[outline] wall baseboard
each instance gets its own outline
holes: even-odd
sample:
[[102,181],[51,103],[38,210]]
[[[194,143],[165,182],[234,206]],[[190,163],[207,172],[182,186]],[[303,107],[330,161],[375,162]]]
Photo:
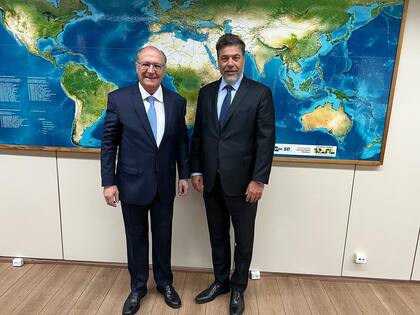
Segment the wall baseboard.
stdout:
[[[275,272],[267,272],[261,271],[261,277],[296,277],[304,279],[317,280],[339,281],[354,282],[364,282],[375,283],[392,282],[396,284],[401,284],[420,285],[420,281],[410,280],[399,280],[393,279],[371,278],[353,277],[345,276],[331,276],[311,274],[299,274]],[[127,263],[119,263],[87,261],[65,260],[50,259],[30,258],[24,258],[25,264],[56,264],[88,266],[107,267],[114,267],[116,268],[127,267]],[[178,272],[203,273],[212,274],[213,272],[211,268],[176,266],[172,266],[172,270]],[[0,256],[0,263],[11,263],[14,257]],[[152,265],[149,265],[149,269],[152,270]]]

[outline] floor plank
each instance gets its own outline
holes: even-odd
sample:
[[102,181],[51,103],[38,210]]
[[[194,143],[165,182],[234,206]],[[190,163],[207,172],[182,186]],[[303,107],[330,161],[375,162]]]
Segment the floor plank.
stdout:
[[195,303],[195,299],[196,295],[209,286],[211,281],[209,274],[193,273],[188,273],[186,276],[184,290],[182,296],[182,301],[183,305],[179,312],[179,315],[202,315],[206,314],[207,304],[199,304]]
[[124,303],[130,292],[130,278],[129,273],[127,269],[123,269],[119,274],[116,280],[108,293],[105,298],[98,311],[97,315],[117,314],[121,313]]
[[118,275],[121,271],[121,268],[100,267],[98,271],[93,278],[87,287],[71,310],[69,314],[95,314],[98,310],[104,298],[114,283]]
[[10,266],[12,265],[9,263],[4,262],[0,262],[0,275],[1,277],[1,273],[5,270]]
[[259,314],[258,307],[258,305],[256,295],[256,291],[255,284],[257,280],[249,280],[247,289],[246,289],[244,298],[245,300],[245,308],[244,315],[254,315]]
[[[129,292],[129,275],[126,268],[52,264],[27,264],[18,268],[7,264],[0,264],[0,315],[44,314],[100,314],[121,314],[122,306]],[[372,280],[315,278],[289,275],[291,276],[267,276],[255,281],[250,280],[245,295],[245,315],[298,314],[399,314],[420,314],[420,284],[413,282],[378,281]],[[210,303],[199,305],[193,300],[197,294],[209,286],[213,279],[209,274],[197,273],[174,272],[174,285],[181,297],[183,306],[175,311],[165,304],[162,294],[158,293],[151,273],[148,285],[149,292],[142,300],[138,315],[163,315],[167,314],[186,315],[228,315],[230,294],[222,295]]]
[[333,304],[337,312],[341,315],[350,314],[348,315],[362,314],[362,312],[358,306],[358,303],[354,300],[352,296],[348,290],[345,283],[336,281],[323,281],[322,283],[324,288]]
[[48,302],[63,285],[70,276],[76,267],[69,265],[58,265],[35,287],[31,290],[28,296],[21,302],[20,306],[16,308],[12,314],[35,314],[39,313]]
[[149,277],[147,286],[148,288],[148,292],[145,297],[141,299],[140,308],[138,314],[145,315],[150,315],[154,314],[153,311],[154,306],[158,298],[160,298],[160,294],[156,289],[156,285],[153,279],[153,274],[151,271]]
[[35,264],[37,265],[30,266],[26,272],[0,297],[0,309],[3,314],[11,314],[20,304],[25,297],[56,267],[56,265],[48,264]]
[[229,313],[229,309],[230,293],[226,293],[228,294],[223,294],[219,296],[211,302],[207,303],[206,314],[209,315],[215,315],[213,314],[222,315],[228,315]]
[[21,277],[33,267],[33,265],[26,264],[21,267],[13,267],[10,263],[9,266],[4,270],[3,271],[1,275],[0,288],[0,297],[4,295],[6,291],[10,289]]
[[328,295],[325,291],[322,285],[321,281],[317,280],[303,279],[299,279],[300,284],[304,295],[308,304],[310,310],[312,314],[317,315],[324,315],[337,314],[337,313]]
[[279,292],[276,279],[275,277],[264,277],[259,280],[255,282],[255,288],[257,301],[258,305],[259,313],[264,315],[279,314],[285,314],[285,311],[282,299]]
[[87,266],[77,266],[71,276],[56,293],[41,311],[41,314],[55,315],[58,314],[66,314],[69,312],[88,285],[99,269],[99,267]]
[[388,313],[385,307],[382,303],[380,299],[376,296],[374,292],[368,283],[346,283],[347,288],[354,299],[358,304],[363,313],[370,314],[380,314],[380,315]]
[[282,299],[286,314],[300,314],[304,315],[307,314],[311,314],[309,307],[305,298],[301,287],[298,279],[294,277],[277,277],[277,284],[279,289],[280,295]]
[[404,285],[397,285],[393,286],[394,289],[397,293],[412,311],[416,314],[420,314],[420,287],[418,286]]
[[[180,310],[181,309],[175,309],[171,308],[164,302],[164,298],[162,294],[156,290],[158,296],[155,303],[153,307],[152,313],[155,314],[163,315],[170,314],[178,314]],[[174,275],[173,284],[174,287],[178,293],[180,297],[182,296],[184,289],[185,284],[186,274],[185,272],[174,272],[173,275]]]
[[409,307],[405,303],[393,288],[391,285],[377,284],[369,284],[375,293],[384,305],[388,312],[392,314],[414,314]]

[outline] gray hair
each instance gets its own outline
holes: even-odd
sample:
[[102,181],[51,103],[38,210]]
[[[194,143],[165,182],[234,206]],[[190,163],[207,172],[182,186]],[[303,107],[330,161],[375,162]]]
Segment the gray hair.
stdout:
[[147,46],[146,46],[139,48],[136,54],[136,56],[137,60],[139,56],[144,49],[149,48],[153,48],[160,52],[162,55],[164,60],[164,64],[166,67],[167,59],[167,58],[164,52],[156,47],[151,45]]

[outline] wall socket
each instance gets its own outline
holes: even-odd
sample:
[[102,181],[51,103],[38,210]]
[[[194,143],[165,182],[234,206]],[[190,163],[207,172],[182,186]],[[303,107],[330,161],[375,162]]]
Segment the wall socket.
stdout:
[[260,279],[260,271],[258,270],[250,270],[249,275],[250,273],[250,277],[252,280],[256,280]]
[[356,252],[354,256],[354,262],[357,264],[366,264],[367,262],[367,255],[363,253],[357,252]]
[[23,266],[24,262],[24,259],[20,257],[15,257],[17,258],[13,258],[12,261],[12,266],[16,267],[20,267]]

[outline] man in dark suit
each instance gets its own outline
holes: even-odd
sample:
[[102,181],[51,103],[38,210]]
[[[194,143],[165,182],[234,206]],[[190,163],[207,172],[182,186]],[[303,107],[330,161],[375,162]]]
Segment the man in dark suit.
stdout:
[[[152,238],[153,272],[158,291],[164,295],[165,301],[171,308],[178,308],[182,305],[179,296],[172,285],[173,277],[171,270],[171,244],[173,205],[175,194],[176,167],[177,163],[179,176],[178,189],[179,196],[187,195],[189,174],[188,155],[188,139],[185,121],[186,101],[179,95],[162,87],[161,83],[166,69],[166,57],[163,52],[151,45],[140,50],[137,54],[136,69],[139,79],[137,84],[117,90],[109,94],[108,103],[103,132],[101,152],[101,173],[105,199],[107,204],[114,207],[121,200],[126,235],[128,264],[131,280],[131,292],[124,304],[123,314],[135,314],[139,308],[141,299],[147,293],[148,267],[148,213],[150,209]],[[117,151],[118,155],[117,167],[115,167]]]
[[[219,295],[231,291],[230,306],[230,314],[242,314],[244,307],[244,292],[247,286],[249,268],[252,256],[255,220],[258,200],[262,197],[264,186],[268,182],[272,161],[275,138],[274,109],[271,90],[265,86],[243,76],[245,44],[237,35],[225,34],[218,41],[216,45],[218,63],[222,78],[203,87],[199,94],[191,151],[192,184],[195,189],[204,193],[204,198],[211,244],[215,281],[210,287],[196,296],[196,303],[207,303]],[[232,219],[235,237],[234,271],[229,281],[229,275],[231,263],[230,234],[230,219]]]

